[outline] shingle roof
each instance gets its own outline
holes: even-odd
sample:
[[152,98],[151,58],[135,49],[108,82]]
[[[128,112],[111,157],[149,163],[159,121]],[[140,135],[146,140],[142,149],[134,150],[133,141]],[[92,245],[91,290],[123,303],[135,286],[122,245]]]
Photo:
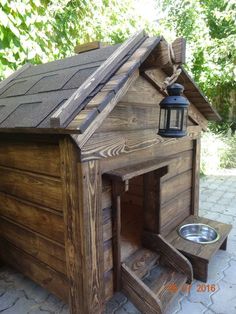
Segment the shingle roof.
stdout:
[[[148,37],[143,32],[139,32],[122,44],[107,47],[80,54],[69,58],[35,66],[26,66],[17,71],[10,77],[0,83],[0,131],[24,131],[32,132],[36,130],[40,132],[46,128],[47,132],[82,133],[86,131],[85,138],[92,133],[88,129],[96,123],[96,128],[106,117],[119,100],[117,93],[123,88],[124,90],[134,72],[158,45],[162,39],[161,37]],[[187,96],[207,119],[219,119],[217,114],[189,76],[183,69],[179,80],[184,82],[189,92]]]
[[66,101],[85,80],[120,46],[115,45],[81,54],[61,60],[54,61],[49,63],[29,67],[11,80],[2,88],[0,83],[0,128],[21,127],[50,127],[50,117],[53,112]]

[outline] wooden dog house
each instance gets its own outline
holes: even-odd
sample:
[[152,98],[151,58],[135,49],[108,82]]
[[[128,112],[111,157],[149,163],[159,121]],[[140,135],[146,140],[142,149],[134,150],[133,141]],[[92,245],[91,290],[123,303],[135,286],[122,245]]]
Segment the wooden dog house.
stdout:
[[[143,32],[139,32],[122,44],[84,52],[72,57],[36,66],[26,65],[0,84],[0,260],[14,267],[70,304],[70,313],[102,313],[106,302],[121,288],[143,313],[164,313],[167,306],[175,296],[168,288],[168,284],[175,284],[178,292],[186,282],[190,283],[194,274],[196,278],[206,280],[208,262],[213,253],[220,248],[225,249],[230,226],[207,220],[220,231],[221,237],[217,243],[207,246],[191,243],[178,237],[177,227],[186,221],[205,220],[198,217],[200,132],[207,128],[207,120],[218,120],[219,116],[184,69],[176,81],[185,86],[185,95],[190,102],[187,136],[182,138],[163,138],[157,135],[159,119],[159,103],[164,96],[161,87],[162,82],[171,72],[171,62],[166,41],[160,37],[147,37]],[[184,60],[183,40],[177,40],[173,44],[175,63],[181,65]]]

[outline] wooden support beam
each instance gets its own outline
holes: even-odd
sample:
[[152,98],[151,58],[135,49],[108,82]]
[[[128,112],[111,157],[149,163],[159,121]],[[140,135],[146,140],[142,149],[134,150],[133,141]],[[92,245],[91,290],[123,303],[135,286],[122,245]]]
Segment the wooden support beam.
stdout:
[[65,225],[65,245],[67,272],[69,283],[69,305],[71,314],[92,314],[96,313],[100,314],[103,312],[104,294],[104,262],[103,243],[102,224],[103,226],[101,199],[101,188],[102,190],[100,165],[98,161],[93,161],[85,163],[79,163],[79,151],[69,137],[65,137],[60,143],[62,165],[61,168],[63,184],[63,209]]
[[125,190],[125,183],[118,182],[114,181],[112,181],[112,213],[113,235],[113,254],[114,276],[114,290],[116,291],[120,291],[121,287],[121,195]]
[[178,37],[180,38],[176,38],[174,42],[173,41],[172,46],[174,53],[175,58],[174,63],[177,64],[182,64],[186,63],[186,39],[182,37]]
[[160,233],[161,225],[161,214],[160,216],[161,210],[161,177],[168,173],[168,168],[167,166],[152,172],[147,172],[144,176],[144,182],[143,186],[144,196],[144,229],[149,232]]
[[207,130],[208,125],[208,121],[200,112],[191,102],[188,109],[188,114],[191,119],[195,122],[205,131]]
[[172,44],[172,49],[174,54],[174,58],[172,58],[170,45],[163,37],[159,44],[152,52],[149,56],[144,63],[142,67],[143,69],[152,68],[168,68],[170,67],[174,64],[181,64],[185,63],[186,47],[186,42],[184,38],[180,37],[175,40]]
[[191,210],[191,215],[198,216],[199,206],[199,193],[200,177],[199,172],[200,174],[200,153],[201,149],[200,146],[200,138],[194,140],[193,157],[193,164],[192,183],[192,191]]

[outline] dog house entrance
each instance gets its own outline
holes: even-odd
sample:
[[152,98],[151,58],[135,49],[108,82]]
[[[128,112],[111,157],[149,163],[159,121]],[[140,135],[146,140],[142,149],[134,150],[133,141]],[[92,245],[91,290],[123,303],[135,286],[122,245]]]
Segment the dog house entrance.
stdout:
[[120,273],[121,265],[124,261],[142,246],[142,237],[144,231],[149,231],[158,234],[160,229],[159,225],[160,203],[160,178],[167,173],[167,167],[170,163],[170,159],[157,159],[155,160],[149,161],[136,165],[117,169],[106,174],[112,181],[113,205],[113,242],[114,267],[116,280],[115,281],[116,290],[120,290],[120,283],[121,277]]
[[113,248],[114,290],[118,291],[122,289],[126,294],[143,313],[163,313],[173,298],[173,294],[165,289],[165,293],[163,293],[163,288],[170,284],[176,285],[178,292],[186,282],[191,283],[192,279],[192,267],[189,261],[184,257],[160,235],[160,203],[161,177],[167,174],[169,165],[172,159],[159,160],[157,159],[132,166],[117,169],[106,174],[112,181],[112,187],[113,201],[112,205],[113,215]]

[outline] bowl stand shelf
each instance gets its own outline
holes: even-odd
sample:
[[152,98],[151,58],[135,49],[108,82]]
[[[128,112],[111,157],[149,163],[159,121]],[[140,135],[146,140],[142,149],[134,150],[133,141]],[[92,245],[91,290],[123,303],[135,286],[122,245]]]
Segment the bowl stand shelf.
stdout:
[[[211,259],[214,255],[219,249],[226,250],[227,244],[227,238],[230,231],[232,227],[231,225],[219,222],[205,218],[193,216],[190,216],[182,222],[176,229],[171,232],[165,237],[167,241],[188,258],[193,266],[194,278],[205,282],[207,281],[208,271],[208,265]],[[218,232],[220,236],[219,240],[214,243],[205,244],[195,243],[182,238],[179,234],[178,231],[181,226],[186,224],[190,224],[192,223],[201,223],[206,224],[214,228]]]

